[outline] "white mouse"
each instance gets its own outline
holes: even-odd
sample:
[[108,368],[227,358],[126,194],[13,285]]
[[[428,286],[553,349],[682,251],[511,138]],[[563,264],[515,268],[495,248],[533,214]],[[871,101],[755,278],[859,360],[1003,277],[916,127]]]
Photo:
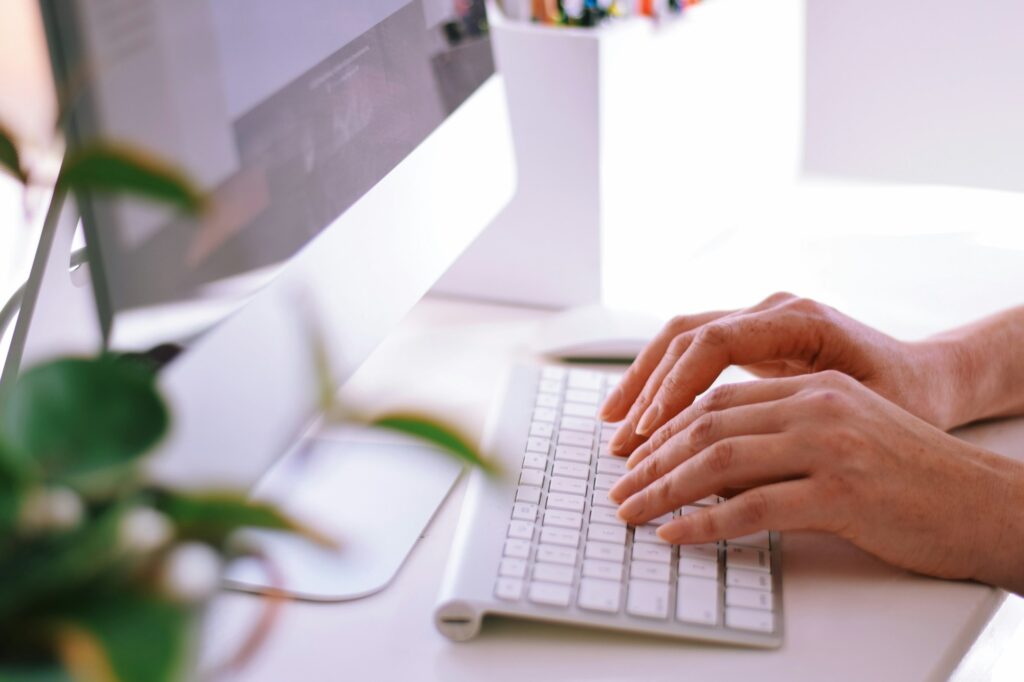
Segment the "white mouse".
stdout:
[[546,357],[563,360],[631,362],[663,326],[664,321],[654,316],[631,311],[611,310],[598,304],[566,310],[541,323],[530,346],[535,352]]

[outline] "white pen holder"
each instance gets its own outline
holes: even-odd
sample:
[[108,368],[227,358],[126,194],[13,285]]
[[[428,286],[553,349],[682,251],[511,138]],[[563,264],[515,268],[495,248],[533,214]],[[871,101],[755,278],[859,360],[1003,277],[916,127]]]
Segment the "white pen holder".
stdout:
[[[628,249],[633,226],[651,230],[688,230],[694,235],[685,241],[695,250],[714,235],[713,225],[694,224],[697,215],[707,216],[745,186],[764,186],[766,177],[792,176],[798,164],[800,107],[799,93],[802,2],[798,0],[708,0],[684,16],[659,23],[640,17],[611,21],[592,29],[555,27],[506,20],[495,6],[489,8],[497,69],[505,79],[518,166],[518,190],[511,203],[460,259],[436,289],[448,294],[557,308],[601,301],[603,281],[615,276],[615,253]],[[785,22],[793,31],[773,31],[765,25],[780,22],[780,12],[792,15]],[[792,92],[772,99],[781,87]]]

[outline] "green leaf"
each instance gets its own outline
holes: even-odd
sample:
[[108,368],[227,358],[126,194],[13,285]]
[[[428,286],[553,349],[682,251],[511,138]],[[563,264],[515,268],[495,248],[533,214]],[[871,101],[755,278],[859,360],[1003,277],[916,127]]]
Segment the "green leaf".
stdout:
[[169,204],[192,214],[200,212],[205,202],[203,194],[181,170],[150,154],[127,146],[106,143],[81,150],[67,159],[59,177],[58,185],[68,189],[124,193]]
[[31,611],[43,600],[53,600],[64,594],[70,594],[120,564],[123,558],[118,539],[121,520],[127,508],[127,503],[109,507],[70,532],[18,542],[6,550],[0,558],[0,623],[20,613]]
[[332,544],[329,540],[315,532],[298,524],[270,505],[249,500],[242,494],[226,492],[185,493],[160,490],[155,501],[155,507],[167,515],[176,527],[178,538],[202,541],[222,549],[228,538],[236,531],[243,528],[257,528],[295,532],[322,544]]
[[28,178],[22,168],[19,153],[14,141],[13,136],[2,126],[0,126],[0,168],[6,168],[16,178],[24,184]]
[[494,463],[481,457],[479,453],[451,428],[431,419],[414,415],[391,415],[371,421],[371,426],[382,428],[413,436],[436,446],[443,451],[454,456],[472,466],[480,468],[486,472],[493,474],[498,470]]
[[154,373],[141,365],[104,356],[96,359],[62,359],[30,369],[19,380],[4,406],[0,421],[13,447],[29,455],[42,478],[75,487],[87,493],[99,487],[104,477],[116,481],[124,475],[124,468],[155,445],[167,430],[169,419],[166,407],[157,390]]
[[58,617],[57,640],[61,658],[75,679],[110,679],[122,682],[174,682],[185,678],[189,656],[190,629],[194,620],[194,611],[187,606],[150,595],[127,590],[109,594],[74,605]]

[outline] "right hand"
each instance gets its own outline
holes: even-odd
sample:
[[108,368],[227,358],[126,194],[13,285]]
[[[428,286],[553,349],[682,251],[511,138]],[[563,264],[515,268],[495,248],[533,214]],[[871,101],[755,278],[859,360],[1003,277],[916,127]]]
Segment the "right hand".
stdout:
[[785,377],[830,370],[845,373],[913,414],[945,430],[958,424],[952,410],[956,395],[955,349],[942,342],[904,343],[856,321],[821,303],[778,292],[749,309],[675,317],[644,349],[603,404],[600,417],[607,422],[625,421],[611,441],[612,453],[625,456],[708,389],[724,369],[737,364],[762,377]]

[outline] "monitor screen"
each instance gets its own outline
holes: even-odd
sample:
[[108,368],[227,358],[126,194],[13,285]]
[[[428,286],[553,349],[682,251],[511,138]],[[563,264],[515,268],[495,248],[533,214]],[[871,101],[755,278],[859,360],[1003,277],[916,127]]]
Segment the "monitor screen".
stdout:
[[215,299],[241,303],[286,261],[387,175],[494,72],[482,0],[62,0],[43,2],[57,79],[71,112],[71,145],[82,145],[98,139],[134,144],[180,165],[212,197],[211,207],[198,219],[139,201],[85,196],[81,206],[101,314],[107,326],[119,311]]

